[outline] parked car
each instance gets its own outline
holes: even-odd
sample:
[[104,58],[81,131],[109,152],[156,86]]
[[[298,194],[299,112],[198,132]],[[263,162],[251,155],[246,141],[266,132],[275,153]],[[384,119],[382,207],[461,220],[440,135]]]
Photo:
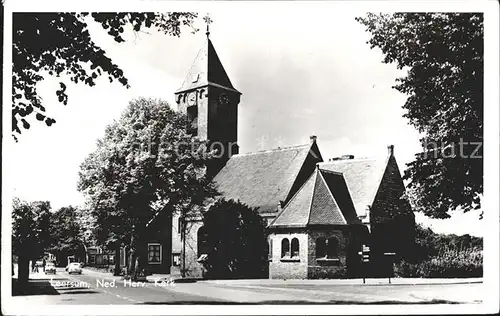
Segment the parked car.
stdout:
[[80,263],[74,262],[72,263],[71,263],[67,266],[67,270],[69,274],[76,273],[80,274],[82,273],[82,269],[80,265]]
[[56,268],[54,263],[52,262],[47,262],[46,265],[45,270],[45,274],[56,274]]

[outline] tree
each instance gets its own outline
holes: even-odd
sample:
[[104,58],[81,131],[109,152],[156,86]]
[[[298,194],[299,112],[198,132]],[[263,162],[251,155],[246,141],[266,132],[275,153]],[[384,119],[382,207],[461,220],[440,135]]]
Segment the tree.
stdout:
[[[94,43],[87,28],[87,23],[93,21],[100,24],[116,42],[124,42],[123,34],[129,25],[136,32],[152,27],[159,31],[172,36],[180,36],[182,26],[190,27],[195,31],[192,25],[197,13],[174,13],[19,13],[13,14],[13,52],[12,127],[13,135],[16,140],[22,129],[30,129],[27,117],[34,114],[38,121],[44,121],[49,127],[56,121],[47,114],[41,98],[37,92],[37,84],[44,79],[44,75],[57,76],[66,75],[71,82],[94,86],[97,78],[101,76],[107,76],[112,83],[114,79],[128,88],[128,81],[122,70],[107,56],[105,51]],[[56,92],[59,101],[66,105],[68,100],[66,89],[67,81],[61,79],[59,88]]]
[[38,259],[43,255],[45,250],[49,248],[50,242],[49,226],[50,220],[50,203],[45,201],[38,201],[29,203],[14,197],[13,201],[12,224],[12,249],[13,255],[18,255],[18,279],[20,283],[26,284],[29,276],[29,261]]
[[211,160],[215,154],[207,150],[206,143],[186,133],[187,117],[172,110],[165,101],[140,98],[131,102],[118,121],[107,127],[103,138],[98,141],[96,150],[90,154],[80,167],[78,189],[85,194],[96,221],[99,242],[107,244],[124,244],[131,252],[129,268],[133,277],[137,277],[145,265],[146,255],[145,238],[148,224],[162,214],[185,213],[197,206],[203,205],[207,199],[216,195],[215,189],[206,176],[205,164]]
[[461,209],[465,212],[480,208],[480,198],[483,192],[483,55],[483,15],[474,13],[396,13],[391,15],[370,13],[364,17],[355,19],[366,27],[372,38],[368,42],[372,48],[379,47],[384,55],[383,63],[395,63],[399,69],[408,70],[407,75],[396,80],[397,84],[393,88],[409,96],[403,107],[406,111],[404,115],[409,121],[423,136],[420,141],[423,151],[415,155],[415,160],[409,164],[404,176],[409,182],[409,195],[416,210],[434,218],[448,218],[450,210]]
[[85,249],[83,232],[83,228],[80,224],[79,219],[79,210],[71,206],[61,208],[51,216],[50,226],[51,244],[50,250],[55,253],[58,261],[61,262],[65,262],[68,255],[75,255],[81,257],[85,255]]
[[450,250],[460,252],[460,251],[475,250],[483,250],[483,239],[480,237],[471,236],[467,234],[458,236],[454,234],[439,234],[434,232],[431,228],[425,227],[418,223],[416,226],[415,247],[411,250],[412,256],[409,261],[413,263],[418,263],[440,255]]
[[208,255],[203,264],[207,270],[206,277],[211,278],[258,278],[264,276],[268,262],[268,246],[265,221],[260,217],[257,211],[238,201],[221,199],[215,202],[203,216],[203,234],[198,236],[203,240],[198,240],[201,253]]

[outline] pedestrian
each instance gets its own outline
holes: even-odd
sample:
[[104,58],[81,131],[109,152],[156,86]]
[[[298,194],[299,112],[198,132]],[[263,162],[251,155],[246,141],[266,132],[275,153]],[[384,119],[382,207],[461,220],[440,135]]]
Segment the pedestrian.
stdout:
[[34,273],[35,272],[36,264],[35,260],[32,260],[32,273]]
[[43,272],[45,272],[46,261],[44,257],[42,262]]

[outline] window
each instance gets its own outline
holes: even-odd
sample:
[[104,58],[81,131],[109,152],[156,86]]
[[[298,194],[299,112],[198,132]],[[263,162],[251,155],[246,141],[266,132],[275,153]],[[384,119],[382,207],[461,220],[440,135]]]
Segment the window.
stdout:
[[148,243],[148,263],[151,264],[161,264],[162,259],[161,258],[162,252],[162,248],[161,244],[157,243]]
[[326,257],[326,239],[323,237],[319,237],[316,241],[316,258],[322,258]]
[[177,217],[177,231],[180,236],[182,232],[182,221],[180,217]]
[[207,239],[207,234],[206,230],[204,226],[202,226],[198,229],[197,236],[197,255],[198,259],[201,255],[206,254],[208,254],[208,251],[207,246],[208,248]]
[[172,257],[173,257],[172,261],[174,266],[180,266],[180,254],[173,254]]
[[338,252],[339,243],[337,238],[333,237],[327,239],[327,254],[327,258],[337,258],[339,250]]
[[198,109],[196,105],[194,106],[190,106],[187,108],[188,126],[188,133],[192,134],[193,136],[197,136],[198,122]]
[[287,238],[283,238],[281,244],[281,257],[290,257],[290,244],[288,239]]
[[292,257],[299,257],[299,240],[297,238],[293,238],[291,244],[291,251]]

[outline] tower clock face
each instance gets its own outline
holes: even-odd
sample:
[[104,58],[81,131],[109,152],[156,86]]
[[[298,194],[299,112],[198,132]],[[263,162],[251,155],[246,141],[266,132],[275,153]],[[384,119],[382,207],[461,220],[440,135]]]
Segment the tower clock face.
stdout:
[[196,92],[192,92],[188,94],[187,99],[187,103],[190,107],[191,106],[196,104]]
[[219,103],[223,106],[228,105],[230,102],[229,96],[225,93],[221,93],[219,97]]

